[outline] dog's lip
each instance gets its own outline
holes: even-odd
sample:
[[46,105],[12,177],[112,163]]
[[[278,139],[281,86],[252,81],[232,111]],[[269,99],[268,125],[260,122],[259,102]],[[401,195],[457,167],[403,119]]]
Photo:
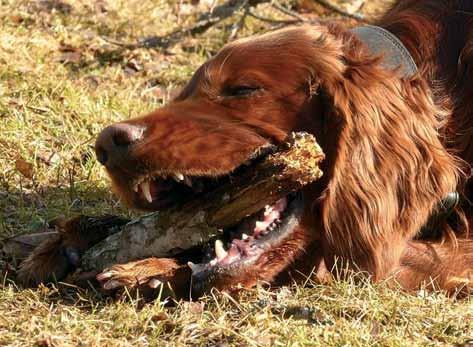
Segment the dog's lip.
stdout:
[[[125,184],[126,190],[132,198],[131,202],[134,207],[150,210],[155,210],[166,209],[173,206],[173,199],[166,195],[167,192],[174,191],[177,187],[180,196],[178,200],[183,200],[187,201],[195,196],[213,189],[209,189],[206,185],[210,179],[216,181],[224,179],[242,167],[249,166],[256,160],[258,160],[274,152],[276,147],[268,142],[254,150],[240,164],[236,164],[232,170],[225,171],[211,170],[201,170],[193,168],[160,169],[152,170],[120,181],[129,182]],[[163,190],[165,194],[160,194]]]
[[215,259],[209,262],[196,264],[188,263],[192,271],[193,292],[198,293],[204,293],[208,287],[212,287],[212,282],[219,276],[225,276],[236,277],[254,264],[267,252],[283,244],[296,228],[299,224],[302,218],[304,211],[304,200],[302,192],[297,192],[287,208],[289,211],[282,221],[282,223],[276,232],[272,232],[267,235],[260,238],[253,245],[252,250],[249,254],[241,255],[229,263],[221,263]]

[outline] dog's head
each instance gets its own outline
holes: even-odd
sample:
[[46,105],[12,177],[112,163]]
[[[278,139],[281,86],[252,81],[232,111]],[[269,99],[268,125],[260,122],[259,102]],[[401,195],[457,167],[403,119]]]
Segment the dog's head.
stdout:
[[341,256],[378,275],[396,258],[398,241],[420,228],[438,200],[455,187],[457,180],[457,168],[454,158],[445,151],[438,132],[443,117],[434,105],[424,82],[418,78],[404,80],[394,71],[382,70],[379,57],[373,57],[354,35],[336,26],[316,25],[289,28],[228,44],[213,58],[200,67],[178,97],[167,105],[145,116],[112,125],[104,129],[97,139],[96,150],[99,161],[104,165],[113,182],[114,191],[131,207],[146,210],[157,210],[170,207],[182,200],[192,198],[234,171],[263,147],[284,141],[290,132],[303,130],[314,134],[327,156],[323,169],[325,175],[322,181],[306,188],[298,197],[287,197],[235,226],[237,238],[228,240],[228,250],[218,244],[214,258],[204,269],[213,272],[215,281],[226,285],[237,283],[250,284],[259,279],[270,280],[290,263],[313,242],[323,243],[325,260],[330,264],[334,256]]

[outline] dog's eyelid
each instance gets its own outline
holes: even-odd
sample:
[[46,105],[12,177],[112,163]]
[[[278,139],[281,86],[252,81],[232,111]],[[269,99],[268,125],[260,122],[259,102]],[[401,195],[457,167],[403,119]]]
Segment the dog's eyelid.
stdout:
[[248,96],[254,93],[255,92],[263,90],[263,88],[259,86],[247,84],[249,85],[247,85],[241,84],[243,85],[238,85],[225,88],[223,92],[223,96],[228,97],[243,97]]

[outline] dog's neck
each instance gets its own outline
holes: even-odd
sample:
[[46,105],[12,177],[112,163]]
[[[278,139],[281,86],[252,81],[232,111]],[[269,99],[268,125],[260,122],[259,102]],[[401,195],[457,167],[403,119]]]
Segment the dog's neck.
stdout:
[[374,54],[383,56],[382,66],[386,68],[392,70],[399,68],[401,73],[405,77],[409,77],[415,75],[418,70],[415,62],[409,51],[395,35],[380,27],[371,25],[367,25],[365,26],[357,27],[351,30],[370,50]]

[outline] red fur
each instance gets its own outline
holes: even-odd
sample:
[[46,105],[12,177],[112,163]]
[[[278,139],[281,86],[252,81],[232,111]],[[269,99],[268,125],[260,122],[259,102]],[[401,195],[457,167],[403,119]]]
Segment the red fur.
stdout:
[[[321,276],[339,260],[353,268],[367,272],[375,281],[393,277],[407,290],[419,288],[423,283],[452,292],[461,289],[467,293],[473,285],[473,241],[468,236],[467,223],[443,224],[436,226],[443,240],[416,241],[416,236],[438,203],[447,193],[457,190],[468,196],[469,167],[473,162],[473,16],[470,1],[404,0],[394,5],[377,23],[399,37],[411,53],[419,68],[419,74],[405,79],[398,72],[383,69],[380,64],[382,57],[374,56],[348,29],[330,23],[288,28],[260,36],[230,43],[198,70],[180,96],[168,105],[146,116],[126,122],[146,129],[142,140],[131,147],[123,164],[108,168],[116,192],[131,206],[151,210],[154,206],[143,203],[131,189],[134,177],[157,171],[177,171],[188,174],[222,175],[237,167],[258,147],[270,142],[279,143],[292,131],[304,130],[315,134],[326,155],[323,180],[304,190],[306,209],[302,225],[282,244],[265,254],[252,266],[237,274],[216,277],[212,285],[225,289],[239,283],[249,286],[259,280],[270,281],[285,278],[289,270],[308,271],[315,267]],[[236,86],[258,86],[261,90],[247,97],[229,97],[225,92]],[[466,204],[457,214],[472,219],[472,209]]]
[[[237,283],[251,285],[257,280],[271,281],[294,263],[307,269],[324,263],[329,270],[338,259],[354,268],[368,272],[375,281],[395,276],[406,289],[416,288],[431,278],[442,288],[453,291],[449,277],[461,277],[470,280],[472,241],[465,238],[467,230],[457,222],[454,239],[460,238],[459,242],[447,242],[442,245],[413,240],[439,201],[450,192],[463,189],[465,171],[473,161],[471,131],[473,124],[470,80],[473,49],[471,16],[457,11],[469,11],[465,1],[404,0],[396,4],[378,23],[399,37],[410,51],[419,67],[419,74],[411,78],[402,78],[397,71],[387,71],[380,66],[381,58],[372,55],[351,32],[333,23],[290,28],[229,44],[215,57],[200,68],[180,96],[167,106],[147,116],[129,122],[149,128],[146,138],[130,154],[130,160],[150,163],[149,171],[160,169],[190,173],[217,175],[228,172],[239,164],[256,147],[266,142],[280,142],[294,129],[313,132],[327,155],[324,180],[304,191],[308,205],[303,226],[284,244],[262,256],[257,263],[239,274],[217,278],[213,285],[225,288]],[[119,194],[134,206],[137,201],[126,182],[131,181],[128,173],[115,169],[109,171]],[[261,86],[263,91],[247,98],[227,98],[223,91],[238,85]],[[446,235],[451,227],[439,224],[440,233]],[[319,254],[303,255],[308,248],[319,250]],[[308,258],[303,267],[298,258]]]

